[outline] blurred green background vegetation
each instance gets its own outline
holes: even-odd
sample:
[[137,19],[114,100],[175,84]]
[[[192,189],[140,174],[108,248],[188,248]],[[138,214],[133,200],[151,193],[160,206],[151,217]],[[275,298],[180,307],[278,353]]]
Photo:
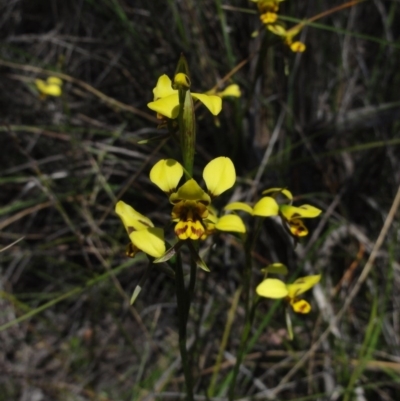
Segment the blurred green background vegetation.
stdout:
[[[0,4],[0,168],[0,248],[21,240],[0,253],[0,401],[128,400],[139,401],[184,399],[184,385],[177,343],[176,307],[173,281],[155,268],[133,308],[128,300],[146,265],[144,256],[125,258],[126,233],[113,211],[116,200],[122,199],[159,222],[168,220],[168,200],[149,182],[148,171],[157,160],[168,157],[179,158],[179,150],[172,141],[149,140],[145,145],[137,142],[160,135],[154,114],[145,106],[153,97],[152,90],[161,74],[172,76],[181,52],[189,61],[193,91],[208,91],[244,59],[248,61],[224,84],[237,83],[243,92],[240,99],[224,100],[223,110],[217,121],[200,107],[198,113],[197,148],[195,174],[198,178],[206,162],[219,155],[232,157],[238,174],[238,185],[221,200],[253,200],[267,187],[289,187],[297,201],[305,201],[325,210],[321,218],[309,223],[310,235],[294,248],[275,221],[265,221],[256,256],[254,286],[261,280],[260,268],[276,260],[288,265],[293,275],[322,273],[322,284],[314,290],[312,314],[294,317],[295,340],[288,342],[282,304],[266,300],[258,308],[248,353],[240,372],[237,398],[244,401],[274,398],[284,400],[339,400],[346,396],[355,400],[400,400],[400,314],[399,215],[394,220],[367,279],[341,320],[333,326],[334,318],[357,281],[385,221],[400,183],[399,121],[400,113],[400,4],[396,1],[370,0],[332,14],[307,27],[298,35],[308,48],[303,54],[295,54],[262,28],[254,3],[242,0],[165,1],[121,0],[3,0]],[[189,343],[193,357],[196,400],[207,400],[206,394],[230,309],[235,315],[214,393],[213,400],[225,400],[243,321],[243,302],[234,303],[244,264],[233,237],[223,236],[218,240],[222,245],[213,255],[210,273],[200,272],[189,327]],[[280,16],[290,25],[344,3],[337,1],[286,1],[281,4]],[[63,80],[63,95],[58,98],[41,99],[33,81],[57,73]],[[295,371],[295,366],[331,323],[331,332]]]

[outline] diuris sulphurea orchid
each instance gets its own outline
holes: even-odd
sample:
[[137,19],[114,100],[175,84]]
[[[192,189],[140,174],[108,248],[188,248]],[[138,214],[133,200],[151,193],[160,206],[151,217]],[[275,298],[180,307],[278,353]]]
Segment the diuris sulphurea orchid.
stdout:
[[303,299],[299,299],[298,296],[307,291],[317,284],[320,281],[321,275],[313,275],[299,278],[293,284],[286,284],[282,281],[274,278],[268,278],[264,280],[257,286],[256,291],[259,296],[274,299],[278,299],[285,298],[291,306],[295,312],[305,314],[309,313],[311,311],[311,307],[309,303]]
[[[146,105],[152,110],[156,112],[161,118],[166,117],[170,119],[174,119],[178,117],[179,111],[179,98],[178,89],[174,89],[171,79],[165,74],[159,77],[156,87],[153,90],[154,100]],[[215,116],[219,114],[222,108],[222,101],[219,96],[190,92],[193,99],[198,100]],[[187,86],[191,84],[184,78],[184,74],[180,73],[175,77],[174,82],[181,86]]]
[[155,164],[150,173],[150,180],[168,195],[170,201],[173,206],[171,215],[174,222],[176,222],[175,229],[175,233],[181,241],[188,239],[194,240],[203,239],[211,233],[210,227],[223,231],[245,232],[245,227],[242,221],[238,216],[230,215],[223,216],[218,219],[210,211],[209,207],[213,198],[223,193],[234,185],[236,178],[235,168],[231,160],[226,157],[217,157],[208,163],[203,171],[203,177],[207,188],[207,192],[203,190],[194,178],[188,180],[178,188],[177,187],[183,175],[183,168],[178,161],[171,159],[164,159]]
[[53,76],[49,76],[46,81],[40,80],[42,79],[37,79],[35,80],[35,84],[42,97],[50,96],[57,97],[61,96],[62,92],[62,86],[63,82],[60,78]]
[[[301,219],[306,218],[314,218],[319,216],[322,211],[314,206],[306,204],[297,207],[290,204],[293,200],[293,196],[290,191],[284,188],[272,188],[267,190],[263,191],[262,195],[268,195],[261,198],[253,207],[244,202],[235,202],[228,204],[225,208],[225,210],[239,210],[244,211],[254,216],[267,217],[276,216],[280,216],[283,221],[287,226],[288,231],[295,237],[302,237],[308,235],[308,230]],[[286,198],[289,203],[279,204],[275,199],[281,194]]]

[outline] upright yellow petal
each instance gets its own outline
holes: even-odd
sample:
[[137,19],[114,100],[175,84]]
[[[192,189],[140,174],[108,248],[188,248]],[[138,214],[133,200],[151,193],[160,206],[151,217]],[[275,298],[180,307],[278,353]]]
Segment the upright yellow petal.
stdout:
[[278,193],[281,193],[286,196],[289,200],[293,200],[293,196],[291,192],[288,190],[284,188],[270,188],[268,189],[263,191],[262,194],[265,195],[270,194],[274,195]]
[[279,210],[279,206],[275,200],[271,197],[263,197],[256,203],[253,209],[253,214],[258,216],[267,217],[274,216],[278,215]]
[[231,210],[229,211],[238,210],[244,211],[252,215],[253,215],[253,208],[249,205],[247,203],[241,202],[232,202],[224,207],[225,210]]
[[321,275],[311,275],[313,276],[308,276],[302,277],[298,279],[292,284],[287,285],[288,295],[291,299],[294,299],[299,295],[307,291],[317,284],[320,280],[321,279]]
[[266,267],[261,269],[261,272],[266,273],[277,274],[281,274],[285,275],[288,273],[288,269],[287,268],[284,264],[277,262],[272,264],[271,264]]
[[278,299],[286,297],[288,295],[288,291],[286,287],[285,283],[278,279],[268,278],[263,281],[256,287],[256,291],[258,295],[267,298]]
[[129,235],[132,242],[137,248],[141,250],[145,253],[155,258],[161,257],[165,252],[164,231],[160,228],[151,227],[140,231],[134,231]]
[[153,89],[154,99],[155,100],[169,96],[175,94],[177,94],[178,91],[172,88],[172,82],[170,78],[166,75],[165,74],[161,76],[160,76],[157,82],[157,86]]
[[244,233],[246,232],[246,228],[242,220],[239,216],[235,215],[225,215],[220,218],[219,219],[215,226],[215,228],[221,231],[230,232],[235,232]]
[[121,219],[129,235],[132,231],[136,231],[145,229],[154,226],[150,219],[136,211],[136,210],[129,205],[122,201],[118,201],[115,207],[115,212]]
[[179,113],[179,98],[177,92],[176,94],[172,94],[168,96],[160,98],[154,101],[147,104],[148,107],[152,110],[168,118],[173,119],[177,118]]
[[183,174],[183,168],[180,163],[173,159],[162,159],[156,163],[153,167],[150,172],[150,180],[162,190],[168,194],[176,189],[181,178]]
[[191,93],[192,97],[202,102],[211,113],[215,116],[219,114],[222,108],[222,101],[220,97],[215,95],[211,95],[195,93]]
[[209,193],[213,196],[217,196],[233,186],[235,182],[236,178],[236,174],[234,165],[230,158],[226,157],[217,157],[209,162],[206,166],[203,171],[203,177],[207,186]]
[[60,86],[62,86],[63,82],[60,78],[53,76],[49,76],[47,79],[47,83],[50,84],[54,84]]
[[200,201],[207,205],[212,202],[208,194],[204,192],[204,191],[198,184],[194,179],[190,179],[179,188],[177,192],[172,193],[169,199],[171,203],[176,203],[181,200],[192,201]]

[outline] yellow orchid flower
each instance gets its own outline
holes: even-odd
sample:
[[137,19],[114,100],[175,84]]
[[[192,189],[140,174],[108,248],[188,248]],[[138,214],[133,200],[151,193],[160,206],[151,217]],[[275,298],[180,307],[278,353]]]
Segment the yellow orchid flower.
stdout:
[[225,210],[239,210],[244,211],[254,216],[267,217],[274,216],[278,215],[279,211],[279,206],[275,199],[271,197],[262,197],[252,208],[249,204],[242,202],[235,202],[228,204],[225,208]]
[[294,52],[304,52],[306,50],[306,46],[303,42],[299,41],[295,41],[289,45],[290,49]]
[[301,277],[291,284],[286,284],[281,280],[273,278],[268,278],[264,280],[257,286],[256,291],[259,296],[274,299],[278,299],[285,298],[291,306],[295,312],[305,314],[309,313],[311,311],[311,307],[309,303],[303,299],[298,298],[299,295],[307,291],[317,284],[320,281],[321,275],[313,275],[311,276]]
[[206,237],[213,228],[224,231],[229,231],[244,232],[244,225],[240,218],[234,217],[224,216],[219,219],[212,213],[210,213],[210,206],[212,198],[217,196],[229,189],[234,185],[236,178],[235,168],[231,160],[226,157],[217,157],[208,163],[203,171],[203,177],[207,187],[207,192],[204,191],[194,179],[190,179],[177,189],[176,188],[183,175],[183,169],[178,161],[171,159],[161,160],[154,165],[150,173],[150,180],[168,195],[170,202],[174,205],[171,213],[172,219],[176,223],[175,232],[179,239],[184,240],[188,239],[197,240]]
[[[147,104],[147,106],[152,110],[156,112],[160,115],[172,119],[178,118],[179,108],[179,99],[178,90],[173,88],[170,78],[165,74],[159,77],[156,87],[153,89],[154,101]],[[222,102],[220,96],[195,93],[191,92],[191,96],[195,99],[203,103],[210,112],[214,115],[218,115],[222,108]],[[186,86],[191,84],[180,75],[185,75],[180,72],[174,80],[177,85]]]
[[244,202],[234,202],[225,206],[225,210],[230,211],[240,210],[248,213],[253,216],[268,217],[279,215],[283,221],[287,223],[290,231],[293,236],[300,237],[308,235],[308,231],[301,219],[304,218],[313,218],[319,216],[322,211],[315,207],[307,204],[296,207],[289,204],[279,204],[275,199],[280,195],[284,195],[290,202],[293,200],[293,196],[290,191],[284,188],[270,188],[270,189],[263,191],[263,195],[272,195],[262,197],[253,207]]
[[276,22],[278,18],[278,15],[274,12],[268,11],[260,15],[260,19],[263,24],[272,24]]
[[289,190],[281,188],[270,188],[272,189],[265,190],[262,194],[268,194],[272,193],[272,196],[267,196],[263,197],[252,207],[248,204],[244,202],[234,202],[227,205],[224,209],[229,211],[238,210],[244,211],[254,216],[267,217],[275,216],[279,214],[279,209],[280,207],[275,198],[280,193],[284,194],[288,199],[293,199],[293,197]]
[[63,82],[60,78],[52,76],[49,76],[46,81],[44,81],[40,79],[35,79],[35,84],[38,90],[41,94],[43,96],[52,96],[57,97],[61,96],[62,92],[62,86]]
[[162,256],[165,252],[164,232],[163,229],[154,227],[154,226],[150,219],[136,211],[134,208],[120,200],[116,205],[115,210],[116,214],[120,217],[131,241],[127,250],[127,256],[133,257],[140,251],[141,251],[155,258]]
[[251,0],[252,2],[257,3],[260,13],[264,13],[269,11],[273,12],[277,12],[279,8],[279,3],[285,0]]
[[306,50],[306,46],[303,42],[299,41],[297,41],[293,42],[293,38],[299,33],[301,29],[299,28],[286,30],[283,26],[277,24],[271,25],[273,24],[268,24],[267,26],[268,30],[275,34],[276,35],[281,37],[290,48],[293,52],[303,52]]
[[[321,213],[323,211],[315,207],[307,204],[296,207],[289,204],[279,204],[279,214],[283,221],[287,223],[290,231],[293,236],[298,237],[302,237],[308,235],[308,230],[304,224],[301,219],[304,218],[313,218],[318,217]],[[293,196],[290,191],[284,188],[272,188],[262,192],[263,195],[270,194],[274,198],[281,194],[285,196],[291,203],[293,199]]]
[[302,222],[301,218],[313,218],[317,217],[321,214],[322,210],[310,205],[306,204],[298,207],[293,206],[289,205],[280,205],[279,208],[281,217],[288,223],[291,233],[295,236],[300,237],[308,235],[308,230]]

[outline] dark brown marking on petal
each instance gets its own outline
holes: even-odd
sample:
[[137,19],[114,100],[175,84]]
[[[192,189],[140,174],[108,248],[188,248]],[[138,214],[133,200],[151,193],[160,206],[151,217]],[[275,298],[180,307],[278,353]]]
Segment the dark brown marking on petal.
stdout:
[[181,228],[175,228],[175,232],[178,237],[182,234],[186,233],[188,226],[189,225],[185,225]]
[[306,311],[308,306],[305,302],[300,302],[300,306],[298,310],[301,313],[306,313],[303,311]]
[[139,249],[131,243],[129,243],[126,248],[126,253],[125,251],[126,256],[131,258],[135,257],[135,256],[139,251]]
[[152,227],[151,226],[147,221],[143,221],[139,219],[138,220],[139,222],[148,227]]
[[196,229],[196,228],[192,226],[191,229],[192,233],[198,237],[199,238],[203,235],[204,231],[204,229],[202,228]]
[[136,230],[132,227],[130,226],[127,226],[127,230],[128,234],[130,234]]

